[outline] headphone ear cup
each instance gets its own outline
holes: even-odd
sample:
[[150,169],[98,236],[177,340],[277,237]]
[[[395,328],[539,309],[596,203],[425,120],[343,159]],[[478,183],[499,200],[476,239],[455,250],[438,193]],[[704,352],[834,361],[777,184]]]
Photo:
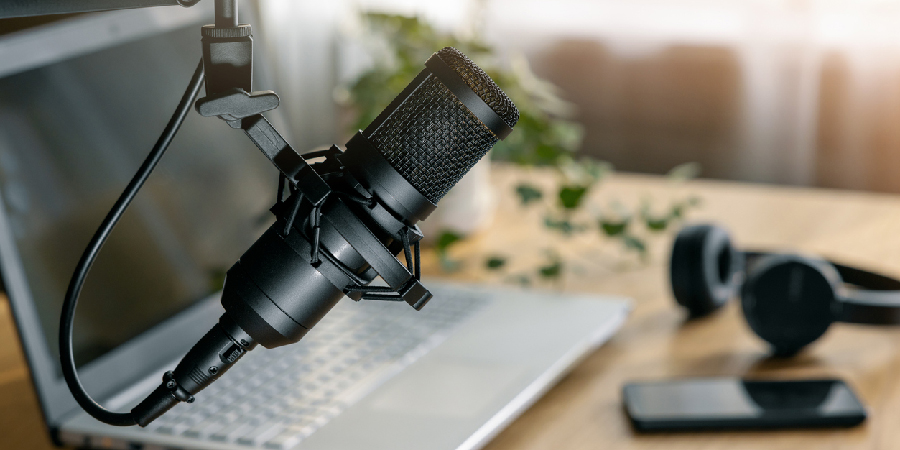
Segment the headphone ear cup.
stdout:
[[735,295],[740,283],[744,265],[744,255],[733,247],[728,232],[722,227],[709,224],[696,224],[686,226],[680,230],[673,245],[670,263],[670,279],[672,291],[677,303],[687,309],[691,317],[705,316],[719,308]]
[[839,307],[838,295],[841,279],[834,266],[823,260],[788,254],[776,254],[764,257],[753,265],[741,290],[741,304],[744,316],[751,329],[762,339],[770,344],[775,354],[779,356],[791,356],[823,335],[836,318],[836,312]]

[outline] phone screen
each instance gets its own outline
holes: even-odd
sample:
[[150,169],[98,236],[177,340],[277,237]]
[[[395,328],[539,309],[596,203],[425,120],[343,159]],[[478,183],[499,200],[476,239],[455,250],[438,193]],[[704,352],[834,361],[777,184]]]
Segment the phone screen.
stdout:
[[801,380],[744,380],[736,378],[709,378],[652,382],[630,383],[623,388],[623,395],[626,411],[638,431],[697,430],[847,426],[857,425],[865,420],[866,414],[864,407],[844,381],[833,379]]

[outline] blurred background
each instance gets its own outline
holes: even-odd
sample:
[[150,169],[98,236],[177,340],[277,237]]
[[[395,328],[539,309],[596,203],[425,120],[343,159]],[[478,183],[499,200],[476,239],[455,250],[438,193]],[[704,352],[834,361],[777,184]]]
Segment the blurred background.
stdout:
[[900,117],[900,2],[880,0],[685,0],[674,3],[663,0],[612,1],[608,0],[461,0],[437,2],[420,0],[266,0],[258,2],[267,39],[276,50],[278,85],[298,148],[309,148],[344,141],[348,133],[346,90],[365,71],[390,61],[380,61],[364,31],[363,10],[415,16],[438,31],[488,45],[499,68],[509,68],[524,58],[535,75],[559,87],[554,93],[571,104],[568,116],[584,131],[575,154],[610,162],[618,170],[661,174],[683,162],[699,162],[702,177],[791,185],[829,187],[900,193],[900,178],[894,175],[900,164],[900,128],[892,126]]

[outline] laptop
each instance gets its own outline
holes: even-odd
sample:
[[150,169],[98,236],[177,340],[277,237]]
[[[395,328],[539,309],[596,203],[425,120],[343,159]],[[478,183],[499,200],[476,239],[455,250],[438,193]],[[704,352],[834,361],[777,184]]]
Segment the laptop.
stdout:
[[[256,348],[191,404],[180,404],[146,428],[115,428],[98,422],[79,409],[62,379],[56,346],[60,308],[69,277],[87,241],[168,120],[200,56],[198,26],[210,21],[212,1],[188,9],[172,7],[83,15],[0,37],[0,270],[49,433],[58,444],[92,448],[139,449],[463,449],[478,449],[546,391],[579,359],[608,339],[622,324],[630,307],[625,299],[426,282],[436,296],[420,313],[401,303],[342,300],[300,343],[271,350]],[[144,397],[223,312],[217,297],[226,270],[272,222],[268,209],[275,199],[277,172],[242,134],[218,121],[191,114],[164,159],[110,238],[85,285],[76,318],[74,352],[83,383],[94,397],[112,409],[127,410]],[[257,70],[266,68],[263,39],[256,39]],[[257,88],[266,88],[267,73],[256,73]],[[280,129],[287,130],[276,110],[269,116]]]

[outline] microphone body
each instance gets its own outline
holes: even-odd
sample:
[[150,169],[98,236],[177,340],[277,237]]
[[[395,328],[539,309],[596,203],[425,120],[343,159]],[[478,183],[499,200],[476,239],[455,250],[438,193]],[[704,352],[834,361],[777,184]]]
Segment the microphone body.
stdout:
[[[447,47],[430,58],[425,68],[366,129],[351,137],[344,152],[333,146],[325,160],[312,166],[334,192],[317,205],[303,199],[299,189],[271,209],[278,219],[228,271],[221,298],[225,313],[216,326],[196,344],[173,372],[167,374],[161,387],[131,411],[143,427],[180,401],[194,401],[192,396],[210,384],[257,344],[270,349],[299,341],[345,294],[355,300],[367,297],[403,301],[420,310],[431,297],[411,265],[410,247],[423,237],[415,224],[429,215],[443,196],[501,139],[507,136],[518,119],[518,112],[510,100],[482,70],[455,49]],[[389,287],[373,294],[364,287],[379,275]],[[405,253],[407,266],[397,260],[398,253]]]

